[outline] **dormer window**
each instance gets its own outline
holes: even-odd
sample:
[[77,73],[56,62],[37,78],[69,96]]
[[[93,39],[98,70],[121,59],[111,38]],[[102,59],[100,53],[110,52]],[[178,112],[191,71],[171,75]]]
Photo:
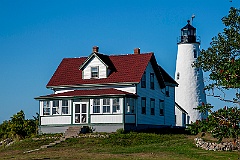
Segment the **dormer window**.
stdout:
[[91,67],[91,78],[99,78],[99,67]]

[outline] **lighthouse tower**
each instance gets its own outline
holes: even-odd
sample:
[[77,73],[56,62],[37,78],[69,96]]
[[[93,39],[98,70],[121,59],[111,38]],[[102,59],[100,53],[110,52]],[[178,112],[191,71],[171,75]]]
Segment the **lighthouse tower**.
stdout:
[[[182,118],[182,115],[176,115],[176,122],[178,126],[182,126],[182,124],[188,124],[197,120],[205,119],[208,115],[199,113],[199,111],[194,109],[195,108],[203,103],[206,103],[206,95],[204,90],[203,73],[201,68],[192,67],[193,62],[195,61],[200,53],[200,43],[196,37],[196,29],[191,25],[188,19],[188,24],[181,29],[181,37],[178,43],[178,49],[176,65],[175,80],[179,85],[175,91],[175,101],[177,105],[183,108],[188,114],[187,118]],[[185,122],[178,122],[183,121]]]

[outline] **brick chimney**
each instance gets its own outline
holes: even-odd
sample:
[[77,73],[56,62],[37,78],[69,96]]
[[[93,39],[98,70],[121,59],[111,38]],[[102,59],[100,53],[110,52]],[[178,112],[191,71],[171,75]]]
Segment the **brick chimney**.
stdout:
[[140,48],[135,48],[134,50],[134,54],[140,54]]
[[99,47],[97,46],[93,46],[93,53],[98,53],[99,49]]

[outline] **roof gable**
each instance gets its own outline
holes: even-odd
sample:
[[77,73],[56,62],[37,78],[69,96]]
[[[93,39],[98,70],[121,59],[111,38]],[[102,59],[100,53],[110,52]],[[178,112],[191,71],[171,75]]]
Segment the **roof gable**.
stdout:
[[79,68],[79,69],[83,70],[86,66],[94,57],[98,58],[98,60],[99,60],[108,68],[112,70],[115,70],[115,68],[110,58],[109,57],[109,56],[102,54],[94,52],[94,53],[91,54],[83,63]]
[[165,70],[160,66],[158,66],[164,80],[165,84],[171,84],[175,86],[178,86],[178,84]]

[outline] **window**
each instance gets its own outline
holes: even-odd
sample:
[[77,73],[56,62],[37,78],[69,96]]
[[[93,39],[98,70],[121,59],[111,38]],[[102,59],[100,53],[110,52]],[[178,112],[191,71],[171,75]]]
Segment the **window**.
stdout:
[[100,99],[93,99],[92,104],[93,102],[91,110],[93,114],[116,114],[121,112],[121,98],[104,98]]
[[62,114],[69,114],[68,109],[68,100],[62,100]]
[[94,99],[93,102],[93,113],[100,113],[100,99]]
[[194,58],[197,58],[197,50],[196,49],[192,50],[194,51]]
[[178,71],[177,75],[177,79],[178,81],[180,77],[180,73]]
[[50,115],[50,101],[43,101],[43,115]]
[[53,100],[52,113],[53,114],[59,114],[59,101],[57,100]]
[[120,107],[119,98],[113,98],[113,113],[119,113],[120,111]]
[[165,94],[168,98],[170,95],[169,90],[169,86],[166,86],[165,90]]
[[146,114],[146,98],[144,97],[143,96],[141,100],[142,114]]
[[146,88],[146,72],[144,72],[144,73],[141,80],[141,88]]
[[110,113],[110,99],[109,98],[105,98],[104,100],[103,98],[103,113]]
[[151,115],[155,115],[155,99],[151,98],[150,101],[150,103]]
[[91,67],[91,78],[98,78],[99,76],[99,71],[98,67]]
[[184,113],[182,113],[182,126],[186,126],[186,114]]
[[159,106],[160,116],[164,116],[164,100],[159,100]]
[[128,98],[126,99],[127,103],[127,113],[134,113],[135,108],[134,107],[134,99],[132,98]]
[[150,89],[154,89],[154,73],[150,73]]

